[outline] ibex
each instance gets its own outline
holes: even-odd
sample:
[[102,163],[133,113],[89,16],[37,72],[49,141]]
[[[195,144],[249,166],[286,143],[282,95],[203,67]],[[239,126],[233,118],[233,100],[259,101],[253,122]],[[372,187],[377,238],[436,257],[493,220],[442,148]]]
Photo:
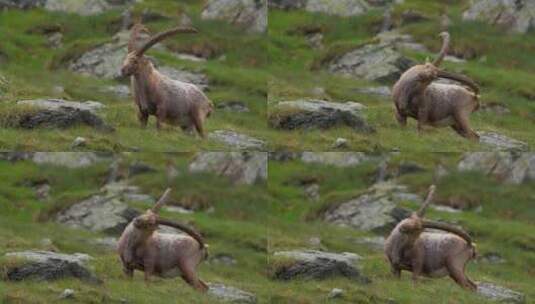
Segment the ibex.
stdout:
[[[436,187],[432,185],[425,201],[419,210],[406,219],[402,220],[392,231],[385,243],[385,253],[390,264],[392,273],[399,278],[402,270],[411,271],[413,280],[416,281],[421,274],[430,277],[441,277],[448,275],[460,286],[474,291],[478,287],[464,273],[466,263],[476,256],[475,245],[468,234],[463,230],[448,224],[423,219],[425,211],[432,199]],[[440,229],[451,233],[431,232],[424,232],[426,228]]]
[[205,120],[213,110],[213,104],[201,90],[193,84],[171,79],[158,71],[144,54],[150,48],[164,39],[178,33],[196,33],[195,28],[185,27],[180,27],[165,31],[153,36],[145,43],[138,48],[136,44],[141,33],[148,31],[142,24],[136,24],[132,29],[128,49],[128,53],[122,65],[121,72],[123,77],[131,76],[131,83],[134,99],[138,109],[138,119],[143,127],[146,126],[150,114],[156,116],[156,127],[160,130],[162,122],[180,126],[183,131],[192,132],[194,127],[201,137],[205,137],[203,126]]
[[[448,51],[450,37],[447,32],[443,32],[439,35],[443,38],[443,45],[437,58],[431,63],[420,64],[412,67],[402,74],[400,78],[394,85],[392,94],[395,108],[395,117],[402,126],[406,125],[407,117],[412,117],[418,121],[418,131],[422,130],[424,125],[429,125],[437,127],[444,126],[450,126],[460,135],[467,138],[476,140],[480,137],[470,128],[469,121],[470,114],[479,108],[479,88],[475,82],[466,76],[444,71],[438,68]],[[469,87],[471,91],[462,86],[451,84],[431,83],[438,78],[445,78],[457,81]]]
[[[196,269],[199,264],[207,258],[207,247],[202,238],[198,233],[184,225],[159,218],[158,212],[169,196],[170,190],[168,188],[155,205],[143,214],[133,219],[125,229],[118,242],[118,251],[122,264],[124,273],[132,279],[135,270],[144,271],[145,282],[150,282],[150,276],[154,274],[163,277],[175,277],[179,275],[190,285],[200,291],[207,291],[208,285],[198,278]],[[176,228],[186,232],[189,236],[174,234],[161,233],[157,231],[159,225],[164,225]]]

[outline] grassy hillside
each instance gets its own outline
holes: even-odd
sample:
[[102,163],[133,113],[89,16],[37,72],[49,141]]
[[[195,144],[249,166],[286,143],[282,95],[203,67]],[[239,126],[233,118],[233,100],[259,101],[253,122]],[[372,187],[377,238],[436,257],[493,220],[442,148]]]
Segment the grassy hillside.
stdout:
[[[376,35],[383,21],[383,9],[373,9],[364,15],[348,18],[309,13],[302,10],[285,11],[273,9],[269,13],[269,46],[270,72],[268,106],[270,114],[276,102],[306,98],[319,98],[337,102],[356,101],[368,106],[366,113],[369,123],[378,130],[375,134],[359,134],[346,127],[335,128],[325,131],[293,131],[273,132],[270,137],[273,147],[301,150],[330,150],[338,136],[349,140],[349,150],[376,151],[398,149],[404,151],[446,151],[489,150],[485,146],[465,140],[448,128],[426,130],[423,134],[417,134],[415,121],[411,120],[407,128],[402,129],[395,120],[390,99],[358,93],[359,88],[383,85],[390,86],[394,83],[373,83],[360,79],[339,77],[326,72],[325,63],[360,46],[378,41]],[[500,104],[511,110],[509,114],[499,115],[491,111],[479,111],[471,115],[472,127],[478,131],[492,131],[526,142],[532,147],[535,142],[533,135],[535,108],[533,103],[535,90],[533,74],[535,67],[534,51],[535,33],[513,34],[480,22],[463,21],[461,15],[469,6],[469,0],[439,1],[407,0],[403,4],[395,5],[392,14],[392,23],[400,25],[402,13],[409,9],[423,16],[422,20],[401,25],[396,28],[400,32],[412,35],[415,41],[424,45],[430,52],[403,51],[404,55],[422,64],[427,57],[433,58],[440,48],[441,14],[446,13],[452,23],[448,29],[451,35],[451,54],[466,59],[465,63],[444,62],[443,66],[448,70],[464,73],[481,85],[481,105]],[[310,31],[323,33],[323,50],[309,47],[305,34]],[[323,88],[325,93],[316,94],[314,88]]]
[[[112,93],[102,92],[105,86],[130,83],[127,79],[118,81],[82,76],[67,69],[68,61],[76,58],[98,45],[109,41],[120,28],[123,9],[118,8],[95,16],[83,16],[35,9],[26,11],[8,10],[0,11],[0,73],[9,83],[0,82],[0,150],[42,150],[67,151],[75,137],[81,136],[88,139],[87,150],[122,151],[135,149],[153,151],[193,151],[202,149],[224,150],[229,148],[214,140],[202,140],[183,133],[180,129],[167,126],[160,132],[156,131],[154,117],[150,118],[148,128],[142,129],[137,120],[137,113],[132,98],[122,98]],[[219,110],[209,119],[205,128],[209,132],[219,129],[230,130],[260,138],[267,127],[265,123],[266,108],[267,56],[264,35],[247,33],[244,29],[219,21],[206,21],[199,18],[204,1],[178,1],[154,0],[135,4],[132,10],[134,19],[146,10],[159,17],[145,24],[154,33],[177,25],[183,13],[187,15],[200,33],[196,35],[180,35],[165,41],[164,45],[178,53],[203,54],[207,57],[207,62],[194,62],[177,58],[170,52],[151,50],[148,55],[153,56],[162,65],[206,74],[210,83],[207,95],[216,105],[231,101],[239,101],[249,108],[250,112],[236,113]],[[81,101],[92,100],[101,102],[107,106],[102,115],[105,121],[117,130],[112,133],[98,132],[88,127],[76,127],[64,130],[45,129],[27,130],[8,128],[9,118],[20,114],[20,110],[14,110],[14,101],[47,97]],[[56,49],[49,47],[45,33],[48,28],[60,28],[63,35],[63,45]],[[59,86],[64,88],[58,91]]]
[[[39,166],[29,161],[9,162],[0,160],[0,206],[0,272],[3,280],[7,266],[14,261],[4,257],[4,253],[31,249],[54,250],[66,253],[80,252],[89,254],[95,258],[91,263],[97,277],[104,282],[100,285],[87,284],[77,279],[64,279],[44,284],[36,281],[12,282],[2,281],[0,285],[0,303],[51,303],[57,301],[58,297],[65,288],[75,289],[75,302],[80,303],[148,303],[156,301],[163,303],[217,303],[217,299],[197,293],[181,279],[154,279],[150,286],[145,285],[142,274],[138,271],[131,282],[123,275],[117,254],[111,250],[106,250],[94,245],[89,241],[105,235],[67,227],[54,222],[51,217],[67,206],[99,191],[107,176],[109,161],[80,169],[69,169],[51,166]],[[268,209],[268,196],[265,184],[249,186],[233,186],[228,179],[210,174],[187,174],[187,165],[193,155],[187,154],[135,154],[124,155],[122,164],[126,166],[139,161],[154,168],[156,172],[142,174],[129,179],[129,184],[139,186],[143,192],[158,197],[167,185],[173,188],[173,201],[184,200],[204,202],[204,209],[190,214],[180,214],[162,211],[163,217],[188,223],[202,233],[210,247],[209,256],[227,255],[236,260],[235,266],[212,262],[203,262],[199,268],[201,278],[208,282],[221,283],[255,293],[258,299],[268,299],[270,290],[263,287],[270,281],[265,277],[266,254],[266,229],[263,210]],[[32,182],[47,180],[51,188],[49,200],[39,201],[36,197]],[[165,174],[165,166],[170,161],[174,162],[180,174],[168,183]],[[130,201],[129,205],[142,211],[151,206],[146,203]],[[52,243],[43,243],[42,239],[49,239]]]
[[[363,256],[362,273],[371,279],[371,284],[363,284],[341,277],[322,280],[297,280],[275,283],[277,292],[273,303],[429,303],[430,299],[435,303],[493,303],[480,296],[461,289],[450,278],[432,279],[423,279],[414,287],[409,273],[403,272],[401,280],[393,278],[383,253],[352,240],[359,237],[381,235],[337,226],[323,222],[318,217],[318,211],[332,204],[353,198],[364,191],[372,184],[376,169],[376,162],[366,163],[350,168],[336,168],[331,166],[307,164],[297,161],[283,162],[269,161],[269,192],[278,203],[278,212],[269,217],[269,246],[270,270],[277,268],[280,262],[272,256],[273,252],[284,250],[307,249],[319,249],[334,252],[352,252]],[[480,256],[495,251],[507,261],[500,264],[492,264],[480,261],[468,263],[467,275],[475,281],[490,282],[525,293],[527,303],[531,303],[535,295],[532,288],[535,257],[532,234],[535,224],[533,183],[518,185],[504,185],[489,177],[473,172],[456,172],[452,169],[460,158],[460,154],[427,154],[418,153],[394,155],[389,165],[394,167],[403,162],[412,162],[423,166],[423,171],[400,176],[397,182],[408,186],[410,191],[424,196],[429,185],[434,182],[437,186],[436,202],[443,202],[454,196],[460,197],[463,202],[471,201],[482,208],[479,213],[475,207],[459,213],[449,213],[430,209],[426,217],[436,220],[440,219],[458,223],[474,237]],[[307,199],[299,182],[305,180],[315,180],[319,185],[320,201],[314,202]],[[450,173],[441,179],[433,181],[434,169],[437,164],[445,166]],[[327,300],[327,296],[333,288],[344,289],[344,298]],[[401,204],[413,210],[419,206],[415,203],[408,201]],[[320,238],[320,245],[311,244],[310,238]]]

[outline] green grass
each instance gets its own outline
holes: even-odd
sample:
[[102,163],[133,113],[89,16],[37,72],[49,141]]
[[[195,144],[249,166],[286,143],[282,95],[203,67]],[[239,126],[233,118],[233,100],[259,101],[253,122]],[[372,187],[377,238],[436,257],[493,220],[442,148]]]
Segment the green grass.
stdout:
[[[371,151],[436,151],[440,152],[478,150],[487,150],[491,148],[462,139],[449,128],[427,130],[419,135],[413,120],[406,128],[401,128],[394,118],[391,99],[356,93],[358,88],[385,84],[367,82],[359,79],[338,77],[325,72],[324,64],[346,52],[373,41],[382,21],[382,12],[375,9],[364,15],[354,18],[342,18],[296,11],[270,10],[269,15],[269,52],[271,77],[269,85],[268,116],[276,116],[278,112],[272,108],[277,102],[305,98],[321,98],[338,102],[355,101],[366,105],[368,122],[377,129],[377,133],[367,135],[354,132],[349,127],[335,128],[325,131],[273,131],[266,136],[274,149],[332,151],[336,138],[343,137],[349,140],[348,150]],[[533,32],[524,35],[510,34],[480,22],[461,21],[462,12],[468,7],[468,1],[434,1],[408,0],[394,9],[393,22],[399,25],[401,13],[410,8],[427,16],[429,20],[401,26],[398,30],[412,35],[416,40],[429,48],[431,53],[406,52],[407,56],[419,62],[424,62],[426,57],[432,57],[439,50],[441,42],[437,35],[441,31],[439,15],[445,11],[453,22],[449,30],[452,36],[451,53],[466,58],[469,62],[462,64],[444,62],[446,69],[467,74],[481,85],[481,104],[500,102],[510,109],[510,113],[500,116],[493,113],[479,111],[471,115],[472,127],[479,131],[493,131],[526,142],[532,147],[535,143],[535,138],[532,131],[535,126],[535,108],[533,102],[535,88],[533,75],[535,60],[533,56],[535,37]],[[311,28],[321,31],[324,36],[324,50],[316,50],[309,47],[303,32]],[[311,91],[317,87],[325,88],[325,96],[315,96]]]
[[[103,119],[117,130],[112,133],[103,133],[84,126],[77,126],[64,130],[49,129],[23,130],[5,125],[0,131],[0,150],[30,150],[63,151],[70,150],[72,141],[79,136],[87,138],[89,143],[83,150],[114,151],[136,150],[157,151],[230,150],[230,148],[214,140],[204,140],[185,134],[178,128],[168,126],[161,132],[156,132],[154,118],[150,119],[148,129],[142,129],[137,119],[136,109],[131,98],[121,99],[111,93],[101,92],[102,87],[122,82],[82,76],[67,70],[68,62],[96,46],[109,41],[119,27],[121,10],[117,9],[97,16],[83,17],[71,14],[53,13],[42,10],[19,11],[13,10],[0,12],[0,41],[0,52],[9,58],[0,71],[9,83],[0,82],[0,122],[14,117],[12,111],[16,112],[14,103],[19,100],[37,98],[63,98],[69,100],[95,100],[107,105],[101,113]],[[168,18],[146,24],[151,31],[156,32],[176,25],[176,21],[182,13],[186,13],[201,32],[197,35],[183,35],[174,39],[168,39],[165,43],[171,50],[190,52],[212,50],[206,63],[194,63],[178,59],[166,53],[155,51],[148,52],[167,66],[205,73],[210,80],[210,88],[206,95],[216,104],[231,101],[242,101],[251,112],[235,113],[216,111],[208,120],[205,129],[209,132],[219,129],[231,130],[259,138],[268,125],[259,122],[265,121],[268,72],[264,68],[267,64],[266,41],[262,35],[245,34],[243,30],[219,21],[206,21],[199,19],[203,4],[199,1],[184,1],[173,3],[163,0],[135,4],[133,11],[134,16],[146,9],[162,14]],[[63,46],[57,49],[47,47],[46,36],[41,32],[48,27],[59,27],[63,34]],[[53,89],[58,86],[65,88],[62,94]]]

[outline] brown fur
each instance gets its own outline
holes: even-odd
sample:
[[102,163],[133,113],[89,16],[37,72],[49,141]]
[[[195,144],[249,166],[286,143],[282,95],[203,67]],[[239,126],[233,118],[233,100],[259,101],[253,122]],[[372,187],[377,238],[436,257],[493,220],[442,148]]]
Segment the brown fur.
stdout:
[[[447,224],[422,219],[428,205],[432,199],[435,189],[434,184],[430,189],[428,196],[422,207],[418,212],[414,212],[410,217],[400,222],[392,231],[385,243],[385,254],[391,266],[391,272],[399,278],[402,270],[411,271],[414,282],[421,275],[432,277],[440,277],[448,275],[460,286],[474,291],[478,288],[464,273],[466,263],[475,257],[475,248],[469,235],[462,230]],[[425,228],[431,228],[444,230],[451,233],[426,232]]]
[[[133,220],[125,229],[118,242],[118,251],[123,267],[123,271],[128,277],[132,278],[135,270],[144,271],[145,282],[149,283],[151,274],[163,277],[173,277],[179,275],[190,285],[198,290],[205,292],[209,288],[197,275],[197,267],[207,256],[206,246],[201,236],[193,230],[183,225],[159,218],[158,211],[165,202],[171,189],[167,189],[155,206]],[[189,236],[156,232],[160,224],[174,227],[185,231]]]
[[149,115],[155,115],[157,120],[156,125],[159,130],[162,123],[180,126],[184,131],[191,132],[194,128],[201,137],[205,138],[204,122],[213,110],[213,104],[199,88],[193,84],[171,79],[157,71],[151,62],[143,54],[158,42],[177,33],[196,33],[196,29],[184,27],[176,28],[157,34],[139,48],[137,45],[140,33],[148,31],[143,25],[137,23],[132,29],[128,48],[129,52],[124,61],[121,71],[122,76],[131,76],[131,83],[135,102],[138,108],[138,119],[144,128],[147,124]]
[[[462,136],[472,139],[478,139],[478,135],[469,126],[469,115],[480,107],[478,98],[479,88],[472,80],[465,76],[447,72],[438,68],[446,54],[449,47],[449,34],[441,32],[444,42],[440,53],[434,62],[417,65],[404,72],[393,88],[394,109],[396,118],[402,126],[406,126],[407,116],[418,120],[418,131],[422,130],[424,125],[430,125],[434,127],[449,126]],[[445,78],[457,81],[469,87],[471,91],[460,85],[454,85],[431,83],[438,78]]]

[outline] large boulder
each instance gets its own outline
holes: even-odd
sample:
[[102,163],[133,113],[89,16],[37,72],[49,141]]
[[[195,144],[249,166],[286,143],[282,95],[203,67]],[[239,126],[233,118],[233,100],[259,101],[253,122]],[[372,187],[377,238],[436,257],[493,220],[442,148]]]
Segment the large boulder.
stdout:
[[217,130],[208,134],[209,138],[222,143],[239,150],[261,150],[265,145],[264,141],[247,135],[238,133],[233,131],[225,130]]
[[87,167],[95,164],[106,159],[92,152],[79,152],[75,153],[69,152],[35,152],[31,158],[34,163],[38,164],[42,164],[65,167],[70,169]]
[[498,180],[514,184],[518,184],[531,181],[535,181],[535,153],[525,153],[495,152],[471,152],[464,154],[457,167],[459,171],[479,171],[486,175],[490,175],[496,177]]
[[339,0],[335,1],[329,0],[308,0],[305,9],[310,12],[314,12],[323,13],[330,15],[342,16],[343,17],[357,16],[365,13],[369,10],[369,6],[366,1],[362,0]]
[[228,177],[234,184],[253,184],[267,179],[267,152],[202,152],[197,154],[189,166],[189,171],[194,173],[197,172],[209,172]]
[[202,19],[224,20],[236,25],[245,27],[252,32],[265,32],[267,28],[267,0],[208,0],[208,2],[201,14]]
[[344,202],[335,204],[324,212],[323,217],[324,221],[337,225],[345,227],[349,227],[360,230],[382,232],[388,231],[394,227],[396,223],[410,215],[410,211],[403,208],[398,207],[398,203],[402,201],[412,201],[421,202],[421,197],[415,194],[408,192],[406,187],[404,186],[386,182],[387,183],[378,183],[374,185],[364,193],[354,198]]
[[281,280],[304,279],[323,279],[341,276],[364,283],[370,282],[369,279],[363,276],[357,264],[361,258],[359,255],[346,252],[342,253],[338,253],[310,250],[295,250],[291,251],[280,251],[274,253],[274,257],[283,261],[277,264],[276,269],[274,269],[274,278]]
[[301,161],[305,163],[313,163],[326,165],[330,165],[338,167],[350,167],[358,165],[362,163],[371,159],[370,156],[362,152],[303,152],[301,155]]
[[472,5],[463,15],[463,20],[480,20],[488,23],[492,25],[496,25],[518,33],[525,33],[535,28],[535,1],[531,0],[473,0]]
[[311,129],[315,128],[326,129],[338,126],[348,126],[359,132],[370,133],[376,131],[367,122],[363,113],[365,106],[359,103],[353,102],[346,102],[342,103],[308,99],[306,100],[282,101],[272,107],[269,117],[269,123],[273,128],[289,130],[300,129]]
[[124,202],[123,195],[129,194],[132,190],[127,187],[115,187],[113,191],[110,187],[104,194],[97,194],[71,206],[57,214],[56,221],[74,228],[86,229],[91,231],[102,232],[113,234],[117,234],[121,233],[130,221],[140,213],[138,211],[130,207]]
[[208,294],[214,297],[223,302],[236,303],[251,304],[258,303],[255,295],[249,292],[244,291],[237,288],[217,283],[208,283]]
[[504,303],[525,303],[525,295],[519,292],[500,286],[491,283],[485,282],[477,282],[477,293],[493,301]]
[[49,281],[73,277],[92,283],[99,283],[100,281],[86,266],[87,262],[92,259],[89,255],[80,253],[70,254],[65,254],[47,251],[25,251],[19,252],[6,253],[6,257],[11,257],[22,261],[22,263],[16,263],[16,266],[7,269],[6,274],[7,279],[13,281],[19,281],[28,279],[45,280]]
[[43,6],[46,1],[47,0],[0,0],[0,9],[30,9]]
[[378,44],[369,44],[349,52],[333,60],[328,67],[328,71],[335,74],[352,77],[362,78],[373,81],[392,82],[397,80],[405,70],[413,66],[415,62],[399,53],[390,43],[380,43]]
[[[112,41],[95,47],[69,63],[69,69],[80,74],[111,79],[121,79],[120,69],[127,54],[127,46],[130,35],[128,31],[118,32],[113,38]],[[205,74],[196,73],[165,66],[159,66],[153,62],[161,73],[173,79],[195,84],[200,88],[204,90],[208,87],[208,80]],[[142,45],[149,37],[149,35],[141,35],[137,45]],[[162,46],[157,44],[154,48],[161,50],[165,50]]]
[[84,16],[94,15],[102,13],[110,8],[109,4],[104,0],[46,0],[46,4],[44,6],[45,9],[49,11],[56,11],[61,12],[78,14]]
[[102,131],[114,131],[112,127],[106,124],[103,120],[95,111],[104,107],[103,103],[92,101],[80,102],[57,99],[36,99],[34,100],[22,100],[17,102],[17,107],[24,108],[28,108],[31,110],[22,111],[22,114],[17,116],[9,125],[26,129],[43,128],[66,128],[79,125],[85,125],[90,126]]

